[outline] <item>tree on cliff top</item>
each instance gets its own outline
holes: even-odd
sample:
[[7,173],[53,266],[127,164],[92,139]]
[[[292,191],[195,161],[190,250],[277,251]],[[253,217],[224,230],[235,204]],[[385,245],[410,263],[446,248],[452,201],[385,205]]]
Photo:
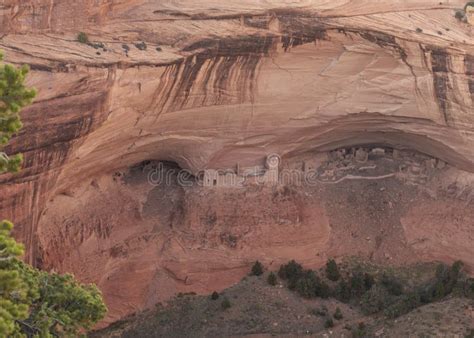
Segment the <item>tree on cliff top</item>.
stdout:
[[[26,65],[20,68],[16,68],[11,65],[5,64],[0,64],[0,149],[9,141],[13,134],[17,132],[22,126],[20,119],[19,112],[22,108],[31,103],[36,94],[35,90],[24,87],[24,82],[29,69]],[[0,152],[0,174],[7,172],[15,172],[19,170],[22,160],[21,153],[10,157],[4,152]],[[0,63],[4,57],[0,52]]]

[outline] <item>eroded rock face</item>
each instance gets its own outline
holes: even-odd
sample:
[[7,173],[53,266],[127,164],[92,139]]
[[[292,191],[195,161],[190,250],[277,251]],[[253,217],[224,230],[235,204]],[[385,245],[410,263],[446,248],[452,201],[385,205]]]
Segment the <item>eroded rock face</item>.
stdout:
[[[139,269],[144,274],[153,274],[150,264],[161,257],[155,244],[147,246],[149,236],[154,236],[154,223],[140,213],[141,200],[118,191],[119,199],[94,203],[89,216],[78,219],[75,203],[55,205],[56,201],[75,195],[76,186],[88,186],[93,180],[148,159],[173,161],[194,172],[204,168],[233,168],[237,163],[243,166],[262,165],[267,154],[276,153],[285,158],[309,151],[322,151],[364,144],[374,144],[413,149],[444,161],[461,170],[474,172],[474,45],[472,27],[455,19],[454,10],[464,6],[463,1],[445,2],[421,1],[303,1],[293,7],[286,1],[207,1],[178,0],[159,3],[152,1],[21,1],[10,0],[0,6],[0,46],[9,62],[30,64],[32,71],[28,82],[40,90],[36,102],[22,113],[25,127],[9,146],[10,152],[23,152],[26,158],[21,174],[1,176],[1,216],[15,221],[18,238],[26,243],[29,261],[67,271],[74,263],[61,261],[61,250],[80,246],[78,260],[93,267],[111,264],[100,260],[94,250],[103,246],[117,259],[126,252],[126,265],[119,264],[100,285],[113,294],[119,280],[136,279],[123,271]],[[242,275],[245,260],[232,261],[215,258],[218,268],[240,271],[234,275],[226,271],[223,285]],[[287,234],[282,230],[281,238],[295,238],[283,258],[296,258],[306,244],[299,245],[302,233]],[[191,268],[175,268],[193,264],[187,259],[163,270],[178,280],[190,275]],[[146,299],[157,300],[147,294],[125,296],[135,300],[131,306],[114,311],[114,319],[141,306]],[[47,210],[60,209],[52,224],[63,224],[67,232],[49,227],[43,214],[47,201],[55,198]],[[250,261],[261,250],[271,256],[273,245],[253,244],[241,255]],[[142,230],[111,235],[111,225],[136,223]],[[314,230],[324,234],[328,225],[323,215],[314,223],[303,223],[310,233]],[[264,240],[275,224],[274,219],[264,217],[266,227],[259,234],[252,233],[252,241]],[[202,228],[198,216],[187,215],[176,225]],[[169,234],[169,247],[189,251],[192,241],[182,245]],[[425,253],[445,258],[453,239],[442,253],[428,244]],[[93,45],[79,44],[75,38],[80,31],[87,32]],[[131,247],[145,246],[149,252],[131,260]],[[265,199],[266,193],[258,193],[268,211],[283,206]],[[75,273],[86,280],[99,281],[88,269]],[[302,211],[308,203],[292,201],[286,208]],[[326,235],[307,237],[320,242],[321,253],[325,251]],[[408,230],[417,226],[408,212],[403,225]],[[429,231],[433,223],[427,218],[418,229]],[[193,280],[209,278],[198,268]],[[436,208],[452,214],[454,206],[445,206]],[[134,238],[135,244],[124,245],[128,234]],[[96,216],[111,206],[110,215]],[[203,253],[195,259],[205,261],[210,257]],[[430,202],[420,212],[436,206]],[[55,243],[69,243],[54,250]],[[221,234],[212,234],[214,242]],[[54,238],[45,246],[45,238]]]
[[226,288],[248,274],[254,261],[258,259],[269,269],[277,270],[280,265],[294,258],[308,267],[321,267],[330,257],[357,256],[383,264],[404,264],[427,260],[442,260],[448,262],[461,259],[471,273],[474,266],[472,243],[474,236],[474,175],[449,167],[425,155],[375,148],[361,163],[352,151],[340,150],[329,155],[316,166],[319,175],[298,176],[306,165],[318,157],[311,153],[283,160],[283,165],[292,167],[282,168],[281,184],[273,187],[246,182],[241,187],[202,187],[195,179],[179,180],[179,168],[167,168],[159,180],[151,180],[154,166],[142,165],[114,175],[105,175],[55,198],[47,206],[37,227],[42,268],[72,272],[84,281],[97,283],[102,290],[110,310],[105,324],[169,299],[179,292],[209,293]]
[[249,266],[258,257],[268,264],[276,268],[293,257],[307,264],[315,266],[322,264],[329,237],[329,226],[321,200],[316,196],[306,197],[288,189],[279,191],[261,187],[247,189],[213,190],[206,188],[184,188],[176,184],[154,187],[149,184],[146,173],[128,173],[124,180],[114,180],[110,177],[103,177],[92,186],[84,187],[70,196],[60,195],[49,205],[41,221],[38,235],[43,252],[41,265],[45,268],[73,272],[85,281],[99,283],[109,307],[108,321],[112,321],[170,298],[179,292],[209,293],[226,287],[239,280],[248,273]]

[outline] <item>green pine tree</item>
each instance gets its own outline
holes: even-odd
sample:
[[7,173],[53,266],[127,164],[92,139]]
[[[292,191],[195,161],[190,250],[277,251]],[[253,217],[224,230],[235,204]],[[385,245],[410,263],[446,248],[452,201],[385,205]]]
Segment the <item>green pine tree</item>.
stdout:
[[258,261],[256,261],[252,267],[250,275],[255,276],[259,276],[263,274],[263,269],[264,271],[263,265]]
[[17,337],[30,336],[49,337],[53,336],[70,337],[78,337],[83,329],[89,329],[105,316],[107,309],[102,299],[102,295],[95,285],[83,285],[76,281],[72,275],[51,274],[36,269],[22,262],[20,258],[23,253],[23,246],[15,241],[11,236],[12,224],[4,220],[0,225],[0,337]]
[[[19,113],[22,108],[31,103],[36,94],[35,90],[24,87],[24,81],[30,69],[26,66],[16,68],[11,65],[5,64],[0,64],[0,147],[3,147],[22,126],[20,119]],[[13,156],[9,156],[4,152],[0,151],[0,174],[6,172],[17,172],[21,166],[22,158],[21,154],[17,154]],[[0,63],[4,57],[0,52]]]
[[28,311],[30,303],[29,296],[36,291],[29,288],[29,284],[24,281],[18,268],[18,259],[23,253],[23,246],[19,244],[12,238],[10,234],[13,227],[12,223],[3,220],[0,224],[0,337],[14,336],[20,334],[21,330],[16,320],[25,320],[28,316]]
[[329,259],[326,265],[326,275],[328,279],[332,281],[336,281],[339,280],[340,276],[339,268],[338,268],[337,264],[334,259]]
[[[107,309],[102,299],[102,295],[95,285],[83,285],[76,281],[72,275],[51,274],[36,269],[21,261],[24,249],[11,235],[13,224],[8,221],[0,221],[0,337],[79,337],[84,330],[89,329],[105,316]],[[27,67],[16,68],[10,65],[0,65],[0,146],[4,146],[10,139],[22,126],[19,115],[19,111],[33,100],[36,92],[23,86],[28,71]],[[21,163],[21,155],[10,156],[0,151],[0,173],[19,171]],[[0,62],[2,57],[0,53]]]
[[267,281],[269,285],[274,286],[277,284],[277,277],[275,273],[274,272],[270,272],[270,273],[267,278]]

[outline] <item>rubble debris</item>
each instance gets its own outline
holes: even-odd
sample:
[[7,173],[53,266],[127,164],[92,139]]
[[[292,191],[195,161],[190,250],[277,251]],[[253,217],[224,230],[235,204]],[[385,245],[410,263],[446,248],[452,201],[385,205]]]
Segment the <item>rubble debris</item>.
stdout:
[[359,148],[355,153],[355,158],[357,162],[363,163],[367,162],[368,158],[368,152],[361,148]]

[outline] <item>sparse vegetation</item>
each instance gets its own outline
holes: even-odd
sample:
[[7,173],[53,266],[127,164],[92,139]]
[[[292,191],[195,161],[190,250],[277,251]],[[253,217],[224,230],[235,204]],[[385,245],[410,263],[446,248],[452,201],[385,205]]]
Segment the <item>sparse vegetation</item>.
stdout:
[[263,270],[263,265],[258,261],[256,261],[252,267],[251,269],[251,273],[250,274],[254,276],[258,276],[262,275],[264,271]]
[[[391,318],[395,318],[425,304],[440,300],[453,292],[454,288],[458,284],[461,271],[463,265],[461,261],[456,261],[450,268],[442,264],[438,266],[435,279],[419,287],[415,290],[394,299],[394,302],[383,311],[385,315]],[[468,281],[463,281],[459,287],[463,289]]]
[[[108,50],[105,47],[104,43],[100,42],[91,42],[87,34],[83,32],[79,32],[76,39],[79,43],[85,44],[95,49],[103,49],[104,52]],[[97,55],[100,55],[100,52],[96,52]]]
[[418,27],[417,29],[416,27],[416,31],[417,33],[421,33],[424,31],[422,29]]
[[215,291],[211,294],[211,300],[217,300],[219,297],[219,293]]
[[328,310],[326,306],[321,306],[320,308],[316,308],[311,310],[311,314],[319,316],[324,317],[328,315]]
[[78,33],[77,37],[77,41],[80,43],[85,44],[89,44],[90,42],[88,36],[85,32],[82,32]]
[[335,293],[335,297],[342,302],[346,303],[350,301],[351,297],[351,289],[349,283],[345,280],[340,280],[336,287]]
[[288,281],[288,285],[290,289],[294,289],[296,282],[300,277],[303,273],[303,268],[300,264],[296,263],[297,262],[293,260],[286,264],[287,265],[282,265],[278,271],[278,275],[281,279],[286,280]]
[[[326,279],[325,267],[319,270],[300,269],[299,263],[284,264],[281,271],[285,277],[287,272],[296,272],[298,289],[292,291],[271,287],[267,282],[270,272],[263,278],[249,277],[228,289],[220,296],[218,302],[212,300],[212,296],[201,296],[176,298],[168,305],[149,315],[145,313],[141,320],[130,319],[125,336],[145,336],[149,333],[162,336],[169,336],[177,332],[185,336],[242,336],[263,332],[274,335],[297,332],[303,328],[316,335],[325,334],[320,331],[333,325],[338,327],[337,336],[343,327],[349,331],[344,332],[344,336],[365,337],[377,336],[383,328],[382,336],[406,336],[407,329],[412,329],[413,336],[425,336],[445,325],[449,331],[462,337],[468,333],[468,327],[462,327],[463,323],[470,320],[469,314],[464,311],[471,301],[461,296],[469,292],[472,282],[463,275],[460,264],[455,264],[451,267],[432,264],[423,264],[406,267],[385,267],[357,260],[342,260],[338,263],[341,276],[337,283]],[[299,280],[304,280],[305,287],[318,280],[327,284],[334,298],[339,285],[345,285],[348,291],[348,305],[342,304],[334,300],[325,300],[314,298],[309,302],[298,301]],[[446,295],[452,284],[452,297],[442,299],[429,304],[421,302],[421,289],[429,295],[432,290],[444,290]],[[361,296],[352,290],[352,285],[363,292]],[[439,280],[443,280],[443,288],[434,287]],[[399,291],[398,283],[403,284],[402,294],[398,295]],[[289,278],[278,280],[288,286]],[[303,290],[314,291],[314,285]],[[230,300],[231,306],[229,311],[226,299]],[[442,294],[438,291],[433,293],[438,297]],[[102,337],[94,334],[90,337]],[[391,318],[400,316],[397,320]]]
[[366,290],[369,290],[375,283],[375,279],[372,275],[368,273],[364,273],[364,285]]
[[329,319],[326,319],[324,326],[326,328],[332,328],[334,325],[334,323],[332,319],[331,318],[327,318]]
[[331,259],[327,261],[326,268],[326,275],[328,279],[332,281],[336,281],[339,280],[340,276],[340,274],[339,269],[335,260]]
[[393,276],[387,275],[389,274],[384,273],[382,276],[381,283],[387,290],[391,295],[397,296],[401,295],[403,292],[403,287],[401,283]]
[[350,285],[351,293],[352,297],[360,297],[369,289],[366,287],[364,275],[360,269],[361,268],[356,268],[356,269],[352,274],[350,278]]
[[366,337],[367,335],[367,329],[365,323],[362,322],[358,324],[358,325],[356,328],[352,329],[351,333],[353,338],[359,338]]
[[343,319],[343,316],[342,312],[339,307],[337,307],[333,316],[336,320],[340,320]]
[[310,270],[305,270],[301,277],[296,280],[295,285],[295,289],[298,294],[303,297],[308,298],[312,298],[316,297],[316,290],[319,280],[314,271]]
[[371,289],[362,296],[360,304],[363,312],[368,315],[378,313],[389,306],[393,302],[393,298],[387,290],[387,289],[380,285],[375,285]]
[[305,270],[295,282],[295,289],[297,293],[303,297],[308,298],[313,298],[317,297],[324,298],[328,298],[330,295],[330,289],[327,283],[326,283],[319,278],[314,271],[310,270]]
[[134,44],[136,48],[142,51],[147,50],[147,45],[143,40],[142,42],[136,43]]
[[[383,312],[388,318],[395,318],[412,310],[421,305],[442,299],[453,291],[458,282],[462,268],[462,262],[456,262],[450,267],[441,264],[437,270],[435,280],[431,281],[427,285],[422,285],[415,290],[407,292],[404,289],[401,281],[391,273],[383,272],[377,279],[368,272],[364,272],[360,266],[354,267],[347,277],[343,278],[334,262],[329,260],[325,270],[326,277],[330,280],[338,276],[339,281],[335,286],[331,287],[312,270],[303,270],[302,266],[294,261],[280,267],[279,274],[281,278],[287,281],[288,288],[295,291],[304,298],[326,298],[332,296],[343,302],[356,304],[360,305],[364,313],[373,314]],[[460,290],[462,294],[474,293],[474,285],[465,280]]]
[[465,16],[465,15],[464,11],[460,10],[457,10],[455,13],[455,18],[461,21]]
[[460,295],[465,297],[467,298],[474,299],[474,278],[469,278],[461,285],[460,285],[458,290],[459,290]]
[[267,278],[267,281],[269,285],[275,286],[277,283],[277,277],[275,273],[274,272],[270,272]]
[[224,310],[226,310],[230,308],[231,307],[231,303],[229,299],[226,297],[225,297],[222,302],[221,304],[221,308]]

